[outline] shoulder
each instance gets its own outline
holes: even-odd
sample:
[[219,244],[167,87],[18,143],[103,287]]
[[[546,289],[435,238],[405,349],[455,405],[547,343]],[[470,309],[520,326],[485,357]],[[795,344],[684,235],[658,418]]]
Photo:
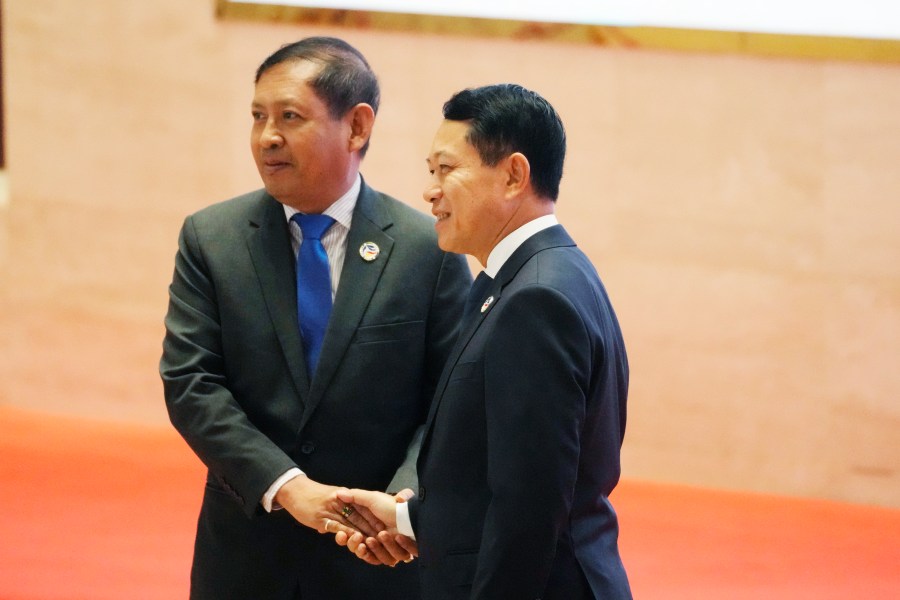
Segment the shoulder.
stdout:
[[188,216],[185,220],[183,230],[186,235],[193,236],[205,243],[218,245],[229,244],[268,224],[286,223],[283,210],[283,206],[262,189],[259,189],[206,207]]
[[575,244],[571,245],[546,247],[535,252],[523,262],[510,283],[515,287],[534,285],[556,290],[566,295],[572,290],[587,287],[591,287],[599,283],[599,277],[593,265],[589,259]]
[[273,204],[278,204],[264,189],[258,189],[208,206],[199,210],[187,217],[196,222],[204,223],[208,222],[231,221],[241,217],[252,220],[261,218],[265,211],[272,208]]
[[277,222],[278,217],[285,223],[282,206],[263,190],[256,190],[203,208],[186,217],[181,230],[181,238],[191,245],[203,246],[208,251],[215,249],[231,252],[237,242],[267,223]]
[[599,276],[588,258],[577,246],[556,246],[543,249],[530,256],[503,288],[502,299],[506,305],[517,307],[514,313],[531,312],[545,319],[553,317],[561,318],[566,314],[578,321],[588,319],[591,312],[596,309],[598,300],[604,296]]

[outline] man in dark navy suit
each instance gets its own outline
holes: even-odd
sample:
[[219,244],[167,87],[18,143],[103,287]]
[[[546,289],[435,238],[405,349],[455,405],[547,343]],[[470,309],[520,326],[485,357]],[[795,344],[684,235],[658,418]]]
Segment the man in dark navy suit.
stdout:
[[443,250],[471,254],[485,267],[473,287],[459,337],[440,378],[426,427],[418,462],[420,488],[405,504],[386,494],[354,490],[339,497],[396,529],[365,539],[339,532],[336,539],[367,561],[391,563],[418,553],[424,599],[630,599],[630,586],[617,548],[618,522],[609,498],[620,477],[620,450],[625,427],[628,367],[622,335],[609,298],[594,268],[553,216],[565,154],[565,130],[556,112],[544,98],[515,84],[464,90],[447,101],[427,162],[431,178],[424,195],[437,219],[438,243]]

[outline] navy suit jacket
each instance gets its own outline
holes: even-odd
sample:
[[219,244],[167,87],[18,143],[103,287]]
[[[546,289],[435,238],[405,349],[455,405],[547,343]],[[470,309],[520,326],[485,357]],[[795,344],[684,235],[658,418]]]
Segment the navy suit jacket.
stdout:
[[410,514],[419,545],[423,594],[425,599],[624,599],[632,597],[617,547],[618,522],[608,497],[620,477],[620,451],[625,427],[628,366],[622,336],[612,306],[593,266],[560,225],[539,232],[524,242],[503,266],[474,312],[464,319],[461,334],[440,379],[418,459],[420,492],[410,503]]
[[[205,209],[187,218],[182,228],[172,284],[160,370],[171,421],[209,470],[195,546],[192,589],[193,598],[293,598],[298,591],[306,598],[371,598],[375,592],[418,598],[415,564],[392,570],[366,565],[326,536],[296,524],[286,511],[264,512],[260,498],[277,477],[296,465],[317,482],[384,491],[402,462],[415,431],[424,422],[441,369],[457,336],[459,320],[471,276],[464,257],[439,251],[431,218],[363,184],[353,216],[342,274],[315,376],[307,374],[297,317],[294,257],[283,206],[262,189]],[[374,261],[363,260],[358,250],[364,242],[374,242],[380,250]]]

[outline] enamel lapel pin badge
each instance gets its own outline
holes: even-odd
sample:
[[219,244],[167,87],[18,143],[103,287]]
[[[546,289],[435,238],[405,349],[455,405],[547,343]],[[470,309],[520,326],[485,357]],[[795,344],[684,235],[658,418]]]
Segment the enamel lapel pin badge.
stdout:
[[367,262],[371,262],[375,260],[380,252],[378,245],[373,242],[366,242],[361,245],[359,249],[359,253],[363,260]]

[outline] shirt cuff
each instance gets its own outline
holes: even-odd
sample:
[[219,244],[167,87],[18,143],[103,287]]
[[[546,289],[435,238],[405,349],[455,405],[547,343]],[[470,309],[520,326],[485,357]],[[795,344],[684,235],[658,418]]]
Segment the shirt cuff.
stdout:
[[292,479],[304,474],[299,468],[294,467],[290,469],[273,482],[264,495],[261,501],[263,508],[268,512],[275,510],[279,510],[282,508],[274,499],[277,493],[281,488],[285,484]]
[[408,504],[405,502],[398,502],[396,505],[396,524],[398,532],[399,533],[408,537],[413,540],[416,540],[415,534],[411,524]]

